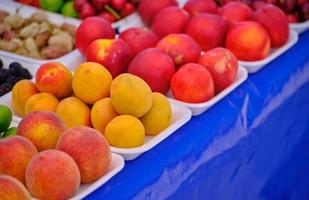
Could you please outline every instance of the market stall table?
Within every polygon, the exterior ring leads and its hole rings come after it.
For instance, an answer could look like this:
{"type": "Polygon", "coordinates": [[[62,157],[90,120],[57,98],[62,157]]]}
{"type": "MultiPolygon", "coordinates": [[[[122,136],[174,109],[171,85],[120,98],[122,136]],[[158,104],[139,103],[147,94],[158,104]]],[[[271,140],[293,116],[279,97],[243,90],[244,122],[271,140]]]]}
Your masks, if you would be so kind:
{"type": "Polygon", "coordinates": [[[125,168],[107,183],[88,196],[86,199],[201,199],[304,199],[309,196],[308,186],[309,182],[309,156],[307,146],[309,142],[309,30],[300,35],[299,40],[296,45],[256,74],[250,75],[247,81],[215,106],[202,115],[192,118],[189,122],[160,144],[133,161],[126,162],[125,168]]]}

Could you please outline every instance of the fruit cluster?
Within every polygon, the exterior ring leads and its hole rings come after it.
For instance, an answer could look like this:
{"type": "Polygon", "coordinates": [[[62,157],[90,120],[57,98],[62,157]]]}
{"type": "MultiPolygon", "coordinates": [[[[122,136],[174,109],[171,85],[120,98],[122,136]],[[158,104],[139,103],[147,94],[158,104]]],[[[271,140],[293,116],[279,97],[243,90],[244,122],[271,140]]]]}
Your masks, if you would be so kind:
{"type": "Polygon", "coordinates": [[[3,68],[3,64],[1,59],[0,61],[0,96],[1,96],[9,92],[17,82],[23,79],[30,79],[33,77],[32,76],[29,71],[25,68],[23,68],[21,64],[17,62],[14,62],[9,65],[9,68],[3,68]]]}
{"type": "Polygon", "coordinates": [[[22,119],[19,124],[16,131],[16,135],[5,138],[0,141],[0,199],[31,199],[30,195],[39,199],[67,199],[73,196],[78,192],[80,184],[90,183],[97,180],[108,172],[111,162],[111,153],[110,148],[104,136],[94,129],[82,126],[67,129],[61,118],[54,113],[46,111],[34,111],[22,119]]]}
{"type": "Polygon", "coordinates": [[[30,17],[25,19],[18,14],[10,14],[5,11],[0,11],[0,50],[3,50],[15,53],[21,55],[37,59],[52,59],[60,57],[68,53],[74,49],[75,26],[67,23],[63,23],[60,27],[49,22],[47,15],[41,12],[37,12],[33,13],[30,17]]]}
{"type": "Polygon", "coordinates": [[[12,91],[12,106],[15,112],[20,116],[24,116],[29,114],[34,111],[43,110],[57,113],[68,128],[80,125],[84,126],[93,127],[100,132],[105,135],[110,145],[117,147],[128,148],[140,146],[144,144],[145,134],[152,135],[156,135],[169,126],[171,122],[172,112],[170,104],[166,97],[159,93],[152,93],[151,89],[144,80],[138,77],[130,74],[123,74],[118,76],[113,80],[112,76],[108,70],[98,63],[90,62],[82,63],[76,70],[73,75],[62,63],[51,62],[41,65],[36,74],[36,83],[28,80],[22,80],[15,85],[12,91]]]}

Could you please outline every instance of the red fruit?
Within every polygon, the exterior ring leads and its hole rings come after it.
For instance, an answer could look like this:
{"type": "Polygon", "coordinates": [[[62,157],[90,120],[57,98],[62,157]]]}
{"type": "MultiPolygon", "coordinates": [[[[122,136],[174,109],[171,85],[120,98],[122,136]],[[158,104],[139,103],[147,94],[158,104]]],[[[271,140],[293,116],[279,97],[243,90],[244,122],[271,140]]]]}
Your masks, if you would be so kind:
{"type": "Polygon", "coordinates": [[[236,58],[230,50],[223,48],[219,47],[208,51],[200,57],[198,63],[204,66],[208,69],[211,74],[214,81],[215,88],[215,92],[218,93],[233,83],[237,75],[238,65],[237,59],[236,58]]]}
{"type": "Polygon", "coordinates": [[[298,23],[298,18],[296,14],[287,14],[287,18],[289,23],[298,23]]]}
{"type": "Polygon", "coordinates": [[[30,4],[34,1],[32,0],[18,0],[19,3],[26,4],[30,4]]]}
{"type": "Polygon", "coordinates": [[[213,80],[210,73],[207,68],[199,64],[190,63],[182,66],[173,76],[171,80],[171,89],[173,97],[178,100],[190,103],[199,103],[207,101],[214,96],[214,85],[213,80]]]}
{"type": "Polygon", "coordinates": [[[226,32],[227,32],[227,25],[226,21],[221,18],[220,16],[211,14],[202,13],[192,17],[187,26],[185,33],[186,33],[192,37],[202,48],[202,49],[206,51],[216,47],[223,46],[224,41],[226,32]]]}
{"type": "Polygon", "coordinates": [[[40,0],[33,0],[31,4],[31,5],[35,7],[40,8],[40,0]]]}
{"type": "Polygon", "coordinates": [[[85,3],[81,9],[79,13],[79,15],[81,19],[85,19],[87,18],[95,15],[95,10],[91,4],[89,3],[85,3]]]}
{"type": "Polygon", "coordinates": [[[275,6],[271,5],[267,5],[258,10],[254,12],[253,19],[262,25],[267,31],[270,37],[271,45],[271,47],[279,47],[286,43],[288,39],[289,35],[289,30],[288,21],[283,11],[279,8],[275,6]]]}
{"type": "Polygon", "coordinates": [[[131,48],[133,50],[134,54],[137,54],[143,50],[147,48],[154,47],[157,43],[159,41],[158,38],[153,32],[146,28],[140,27],[134,27],[126,29],[124,32],[121,33],[119,38],[124,40],[131,48]]]}
{"type": "Polygon", "coordinates": [[[84,53],[88,45],[93,41],[97,39],[106,38],[111,39],[115,37],[115,35],[114,31],[109,22],[101,17],[90,17],[82,22],[80,26],[78,28],[77,27],[75,40],[76,46],[80,51],[82,53],[84,53]]]}
{"type": "Polygon", "coordinates": [[[121,10],[125,7],[126,1],[127,0],[111,0],[111,2],[110,3],[113,8],[120,11],[121,10]]]}
{"type": "Polygon", "coordinates": [[[92,3],[95,9],[98,10],[102,10],[106,4],[107,5],[110,1],[111,0],[92,0],[92,3]]]}
{"type": "Polygon", "coordinates": [[[133,4],[128,2],[127,2],[124,7],[120,12],[120,15],[123,17],[125,17],[133,13],[134,11],[135,13],[135,8],[133,4]]]}
{"type": "Polygon", "coordinates": [[[253,10],[257,10],[260,9],[266,5],[268,5],[268,4],[261,0],[257,0],[259,1],[254,1],[251,5],[251,6],[253,10]]]}
{"type": "Polygon", "coordinates": [[[80,12],[81,11],[84,4],[89,3],[88,0],[74,0],[74,5],[73,3],[74,9],[78,12],[80,12]]]}
{"type": "Polygon", "coordinates": [[[149,25],[152,21],[157,13],[164,8],[170,6],[177,6],[178,4],[176,0],[142,0],[139,5],[138,9],[139,13],[140,14],[142,19],[146,25],[149,25]]]}
{"type": "Polygon", "coordinates": [[[189,20],[189,16],[187,12],[184,10],[176,6],[170,6],[165,8],[158,13],[157,14],[154,19],[151,27],[154,33],[161,38],[169,34],[174,33],[180,33],[184,32],[186,26],[189,20]]]}
{"type": "Polygon", "coordinates": [[[234,23],[234,22],[251,20],[252,18],[253,13],[250,7],[247,5],[241,2],[231,2],[226,4],[222,7],[221,14],[222,18],[229,22],[230,23],[234,23]]]}
{"type": "Polygon", "coordinates": [[[200,13],[211,13],[215,14],[218,12],[218,8],[216,4],[213,0],[190,0],[185,4],[184,9],[192,16],[193,16],[200,13]]]}
{"type": "Polygon", "coordinates": [[[98,15],[111,23],[115,22],[116,20],[112,14],[107,11],[103,11],[98,15]]]}
{"type": "Polygon", "coordinates": [[[168,55],[164,53],[160,50],[156,48],[150,48],[145,50],[140,53],[133,59],[128,68],[128,72],[137,76],[138,76],[147,82],[147,83],[151,88],[153,92],[160,92],[165,95],[169,89],[170,82],[171,78],[175,71],[175,66],[173,61],[168,55]]]}
{"type": "Polygon", "coordinates": [[[308,2],[304,4],[303,4],[301,9],[303,18],[304,22],[305,21],[309,19],[309,2],[308,2]]]}

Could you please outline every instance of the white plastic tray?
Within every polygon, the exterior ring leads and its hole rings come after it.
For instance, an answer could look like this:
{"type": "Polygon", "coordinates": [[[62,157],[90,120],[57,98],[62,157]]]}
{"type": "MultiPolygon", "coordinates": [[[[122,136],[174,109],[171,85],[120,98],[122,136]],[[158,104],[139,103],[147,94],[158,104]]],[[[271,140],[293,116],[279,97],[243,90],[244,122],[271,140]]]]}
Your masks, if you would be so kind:
{"type": "MultiPolygon", "coordinates": [[[[62,63],[70,69],[73,70],[81,63],[85,60],[77,49],[76,49],[63,56],[56,59],[44,60],[35,59],[1,50],[0,51],[0,57],[5,65],[9,65],[10,63],[15,61],[20,62],[23,66],[29,70],[32,75],[35,75],[35,73],[41,64],[51,61],[57,61],[62,63]]],[[[50,22],[57,25],[61,25],[65,22],[72,24],[78,27],[81,21],[73,18],[65,17],[59,14],[49,12],[38,9],[34,7],[28,6],[14,2],[15,1],[6,0],[4,1],[0,1],[0,9],[8,11],[10,13],[14,13],[18,12],[24,18],[30,17],[32,13],[40,10],[46,14],[50,22]]]]}
{"type": "Polygon", "coordinates": [[[307,21],[299,23],[290,23],[289,25],[290,29],[293,29],[294,30],[299,34],[305,31],[309,28],[309,20],[307,20],[307,21]]]}
{"type": "Polygon", "coordinates": [[[249,73],[254,73],[258,71],[273,60],[282,54],[294,45],[298,40],[298,35],[296,31],[290,29],[289,38],[286,44],[285,43],[282,47],[278,48],[271,49],[271,50],[269,54],[265,59],[258,61],[239,61],[239,64],[247,69],[249,73]]]}
{"type": "MultiPolygon", "coordinates": [[[[239,66],[237,76],[235,81],[230,86],[226,88],[211,99],[208,101],[201,103],[188,103],[184,102],[174,99],[172,99],[172,101],[183,106],[188,107],[191,111],[193,116],[196,116],[202,114],[230,93],[242,83],[247,79],[248,75],[247,71],[241,66],[239,66]]],[[[173,94],[169,93],[169,96],[172,97],[172,95],[173,94]]]]}
{"type": "Polygon", "coordinates": [[[170,126],[163,131],[157,135],[153,136],[146,136],[144,145],[134,148],[121,148],[111,147],[112,152],[119,154],[123,156],[125,160],[132,160],[136,158],[145,152],[149,150],[165,139],[179,128],[189,121],[191,117],[191,113],[189,109],[180,105],[174,103],[169,99],[171,103],[172,111],[172,121],[170,126]]]}

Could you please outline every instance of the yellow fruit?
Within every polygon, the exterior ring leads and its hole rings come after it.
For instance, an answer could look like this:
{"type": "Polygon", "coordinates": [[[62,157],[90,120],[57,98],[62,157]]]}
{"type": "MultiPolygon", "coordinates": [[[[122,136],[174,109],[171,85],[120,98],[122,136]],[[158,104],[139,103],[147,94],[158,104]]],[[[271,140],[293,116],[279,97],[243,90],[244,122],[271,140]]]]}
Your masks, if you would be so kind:
{"type": "Polygon", "coordinates": [[[110,145],[115,147],[122,148],[131,148],[140,146],[144,144],[145,135],[145,131],[142,123],[136,117],[129,115],[121,115],[114,118],[114,119],[109,122],[105,129],[105,133],[104,134],[106,138],[110,145]]]}
{"type": "Polygon", "coordinates": [[[88,104],[93,104],[100,99],[104,98],[109,96],[110,86],[112,81],[112,77],[108,70],[101,65],[97,63],[91,62],[86,62],[79,65],[79,66],[74,73],[73,77],[73,81],[72,83],[74,94],[82,100],[88,104]]]}
{"type": "Polygon", "coordinates": [[[160,93],[156,92],[152,94],[153,98],[153,104],[149,112],[148,112],[141,118],[140,119],[143,124],[145,128],[145,133],[150,135],[154,135],[159,133],[165,129],[170,125],[172,116],[172,111],[171,106],[168,100],[165,96],[160,93]]]}
{"type": "Polygon", "coordinates": [[[110,92],[112,104],[116,111],[120,114],[128,115],[132,115],[138,118],[141,117],[149,111],[152,105],[152,94],[150,88],[144,80],[132,74],[124,73],[115,78],[112,82],[110,92]]]}
{"type": "Polygon", "coordinates": [[[79,125],[86,126],[91,126],[90,114],[90,110],[88,106],[82,101],[79,98],[75,97],[69,97],[64,99],[58,104],[58,106],[56,112],[63,120],[68,128],[79,125]]]}
{"type": "Polygon", "coordinates": [[[111,103],[111,99],[109,98],[103,98],[95,103],[92,107],[91,112],[91,121],[94,128],[99,131],[103,134],[106,126],[109,122],[117,116],[118,116],[118,114],[113,107],[111,103]]]}
{"type": "Polygon", "coordinates": [[[15,112],[20,116],[23,117],[25,114],[25,104],[29,97],[39,92],[36,86],[32,81],[28,80],[21,80],[15,84],[12,90],[12,107],[15,112]]]}
{"type": "Polygon", "coordinates": [[[25,113],[26,115],[31,112],[34,111],[43,111],[41,110],[47,111],[56,112],[57,107],[59,102],[57,98],[54,96],[48,93],[39,93],[33,95],[29,98],[28,99],[25,104],[25,113]]]}

